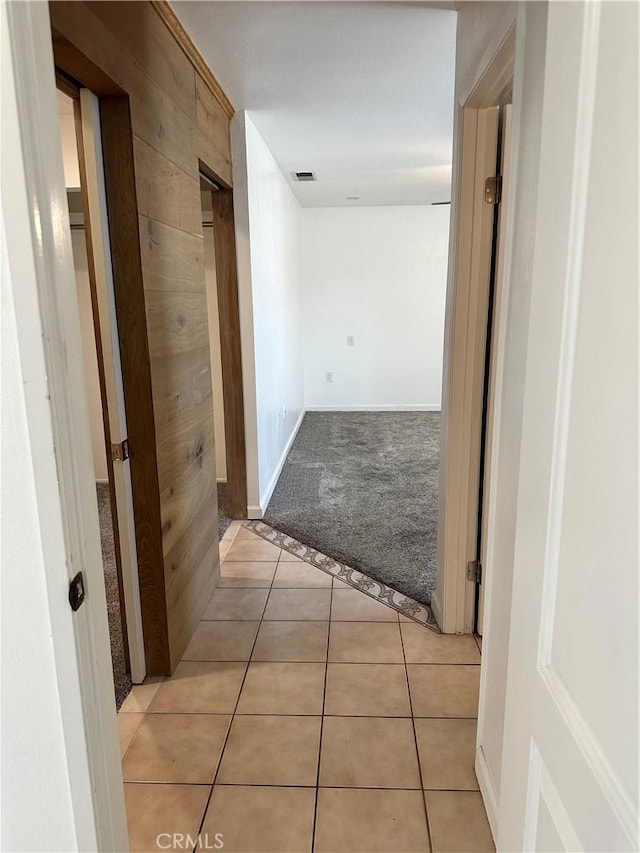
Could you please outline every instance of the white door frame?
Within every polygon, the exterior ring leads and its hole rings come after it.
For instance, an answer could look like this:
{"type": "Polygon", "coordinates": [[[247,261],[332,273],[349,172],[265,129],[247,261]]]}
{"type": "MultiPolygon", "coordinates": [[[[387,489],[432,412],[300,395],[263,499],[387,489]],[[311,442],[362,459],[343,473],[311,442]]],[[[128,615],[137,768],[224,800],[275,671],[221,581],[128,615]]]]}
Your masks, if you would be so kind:
{"type": "MultiPolygon", "coordinates": [[[[105,389],[109,437],[106,452],[111,453],[111,445],[121,445],[127,438],[127,426],[109,235],[98,97],[87,89],[80,89],[80,108],[79,157],[81,181],[88,209],[88,220],[85,225],[90,273],[94,277],[105,389]]],[[[141,608],[130,461],[129,456],[120,459],[114,458],[111,469],[113,473],[124,605],[131,676],[133,683],[142,683],[146,674],[146,668],[141,608]]]]}
{"type": "MultiPolygon", "coordinates": [[[[455,124],[458,173],[454,178],[449,277],[448,281],[444,353],[437,582],[431,605],[438,624],[444,633],[469,633],[473,631],[475,612],[475,582],[467,579],[467,563],[475,558],[479,487],[480,444],[488,294],[491,255],[493,208],[484,202],[484,180],[494,174],[497,132],[497,106],[509,99],[513,80],[516,34],[514,24],[508,32],[467,101],[457,107],[455,124]]],[[[495,340],[504,337],[505,313],[501,306],[494,319],[495,340]]]]}
{"type": "Polygon", "coordinates": [[[17,328],[19,355],[25,377],[24,398],[31,446],[45,569],[55,675],[62,714],[62,737],[76,841],[78,850],[127,850],[128,843],[119,750],[88,411],[82,361],[82,348],[59,132],[49,12],[47,3],[2,3],[3,47],[9,50],[10,62],[3,61],[3,220],[17,328]],[[86,602],[73,614],[67,598],[69,581],[80,569],[85,574],[86,602]]]}

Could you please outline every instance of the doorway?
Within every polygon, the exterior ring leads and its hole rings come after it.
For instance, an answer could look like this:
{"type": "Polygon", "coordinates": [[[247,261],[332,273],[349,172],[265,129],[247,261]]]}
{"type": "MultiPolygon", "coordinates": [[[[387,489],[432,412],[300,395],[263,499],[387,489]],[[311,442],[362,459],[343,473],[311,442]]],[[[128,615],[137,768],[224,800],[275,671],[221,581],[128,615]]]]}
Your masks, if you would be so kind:
{"type": "Polygon", "coordinates": [[[57,92],[59,126],[63,156],[76,284],[77,306],[81,325],[84,377],[88,405],[101,542],[116,708],[120,708],[134,683],[142,682],[146,674],[133,511],[133,502],[118,331],[111,269],[110,246],[105,199],[99,114],[97,100],[91,92],[66,85],[57,92]]]}
{"type": "Polygon", "coordinates": [[[233,520],[247,518],[247,486],[242,361],[240,342],[240,319],[236,267],[235,232],[232,191],[221,183],[201,162],[200,177],[204,268],[208,318],[212,384],[219,529],[220,540],[233,520]]]}

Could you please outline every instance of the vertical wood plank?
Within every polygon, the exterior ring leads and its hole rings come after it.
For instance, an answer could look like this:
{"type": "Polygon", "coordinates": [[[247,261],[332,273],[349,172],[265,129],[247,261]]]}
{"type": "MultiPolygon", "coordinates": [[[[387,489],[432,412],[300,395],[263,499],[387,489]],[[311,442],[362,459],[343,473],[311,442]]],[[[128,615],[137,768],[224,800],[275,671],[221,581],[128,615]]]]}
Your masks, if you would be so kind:
{"type": "Polygon", "coordinates": [[[247,511],[246,454],[244,420],[244,403],[242,391],[242,369],[239,304],[238,299],[235,232],[232,190],[220,190],[212,193],[214,242],[219,314],[221,319],[220,330],[227,466],[230,509],[233,518],[246,518],[247,511]]]}

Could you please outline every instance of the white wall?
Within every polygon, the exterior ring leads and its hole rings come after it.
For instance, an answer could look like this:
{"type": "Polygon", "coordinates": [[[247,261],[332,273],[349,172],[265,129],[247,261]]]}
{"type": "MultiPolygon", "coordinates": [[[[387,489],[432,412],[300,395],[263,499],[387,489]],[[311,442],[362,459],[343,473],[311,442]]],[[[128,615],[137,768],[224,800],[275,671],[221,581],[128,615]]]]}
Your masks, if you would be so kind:
{"type": "Polygon", "coordinates": [[[303,321],[305,365],[305,401],[307,408],[400,409],[439,409],[441,404],[444,315],[446,288],[449,218],[449,206],[386,206],[343,208],[309,208],[301,210],[302,237],[303,321]],[[354,346],[347,346],[347,336],[354,337],[354,346]],[[326,372],[333,373],[333,382],[326,382],[326,372]]]}
{"type": "Polygon", "coordinates": [[[207,300],[208,321],[211,358],[213,394],[213,405],[216,475],[218,481],[227,481],[226,445],[225,438],[223,390],[219,317],[215,263],[215,250],[212,226],[203,226],[204,242],[204,263],[207,300]]]}
{"type": "Polygon", "coordinates": [[[101,392],[100,387],[92,307],[84,230],[75,229],[71,232],[78,305],[81,327],[84,370],[88,401],[95,477],[97,481],[108,481],[101,392]]]}
{"type": "Polygon", "coordinates": [[[232,131],[236,228],[247,452],[249,514],[258,518],[266,508],[304,409],[302,337],[300,328],[301,292],[299,261],[299,206],[272,155],[247,114],[240,112],[233,118],[232,131]]]}

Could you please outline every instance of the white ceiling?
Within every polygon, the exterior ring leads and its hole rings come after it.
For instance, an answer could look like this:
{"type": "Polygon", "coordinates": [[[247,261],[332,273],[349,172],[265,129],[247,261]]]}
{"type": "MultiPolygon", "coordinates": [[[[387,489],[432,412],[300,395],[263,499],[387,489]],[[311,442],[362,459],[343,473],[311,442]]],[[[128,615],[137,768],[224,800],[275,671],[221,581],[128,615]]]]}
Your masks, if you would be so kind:
{"type": "Polygon", "coordinates": [[[456,12],[409,2],[302,2],[173,0],[172,6],[236,109],[247,109],[303,207],[420,204],[450,200],[456,12]],[[318,181],[300,185],[290,177],[293,171],[314,171],[318,181]],[[359,201],[347,201],[348,196],[359,196],[359,201]]]}

